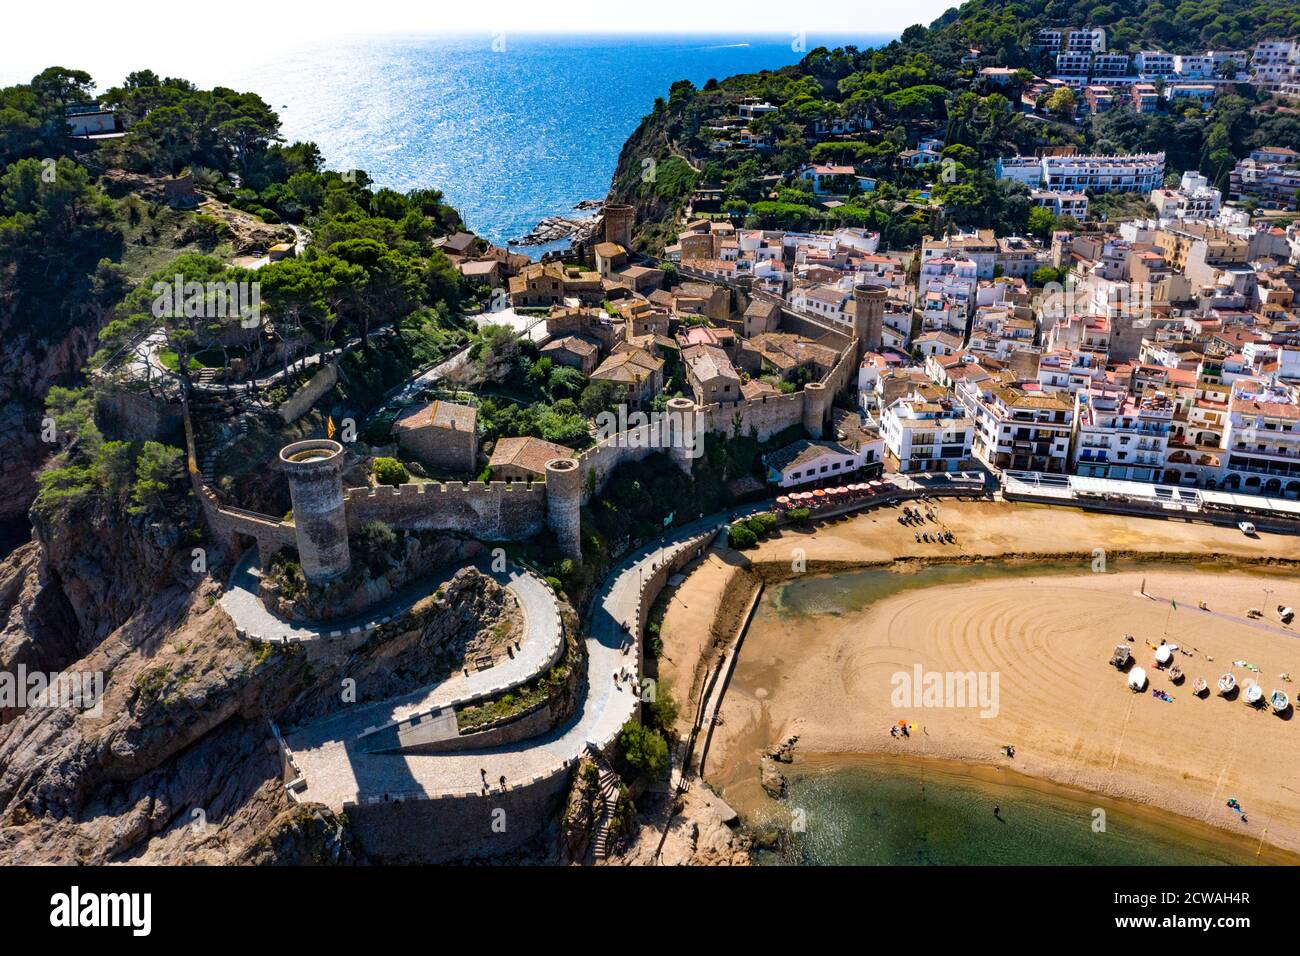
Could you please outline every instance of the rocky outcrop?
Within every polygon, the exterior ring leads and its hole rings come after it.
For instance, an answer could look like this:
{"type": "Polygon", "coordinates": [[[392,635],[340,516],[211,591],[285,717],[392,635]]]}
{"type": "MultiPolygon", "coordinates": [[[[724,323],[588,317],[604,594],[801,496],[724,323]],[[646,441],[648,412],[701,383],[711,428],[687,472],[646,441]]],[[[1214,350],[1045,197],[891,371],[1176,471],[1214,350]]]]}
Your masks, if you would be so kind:
{"type": "Polygon", "coordinates": [[[260,839],[237,857],[235,863],[257,865],[347,865],[359,862],[359,853],[347,824],[346,818],[318,804],[294,806],[277,816],[260,839]]]}
{"type": "MultiPolygon", "coordinates": [[[[357,702],[386,698],[429,682],[450,660],[463,658],[482,632],[519,614],[508,591],[471,568],[456,575],[438,596],[400,626],[391,625],[354,650],[254,645],[237,638],[230,620],[215,602],[220,586],[206,577],[192,591],[173,586],[154,593],[70,666],[106,675],[102,714],[67,708],[31,708],[0,727],[0,862],[108,863],[352,862],[356,857],[343,821],[324,812],[294,807],[284,790],[281,759],[270,728],[271,717],[286,726],[337,710],[345,677],[353,680],[357,702]]],[[[28,549],[20,562],[11,560],[0,578],[12,593],[40,574],[39,560],[28,549]]],[[[98,601],[100,617],[125,605],[106,600],[83,580],[81,593],[98,601]]],[[[11,644],[40,644],[14,626],[11,644]]]]}
{"type": "Polygon", "coordinates": [[[35,472],[58,446],[42,441],[42,422],[45,396],[52,385],[69,383],[95,349],[98,324],[95,316],[87,316],[85,323],[73,325],[60,336],[46,341],[39,328],[25,329],[20,326],[0,328],[6,346],[0,353],[0,446],[6,450],[0,458],[0,523],[22,524],[36,491],[35,472]]]}
{"type": "Polygon", "coordinates": [[[380,603],[428,573],[428,568],[469,563],[479,558],[484,549],[478,541],[465,537],[423,532],[405,532],[373,562],[364,554],[357,554],[350,570],[340,578],[317,584],[306,581],[296,564],[292,569],[292,580],[287,579],[287,568],[272,561],[272,572],[261,579],[259,595],[269,610],[290,620],[321,621],[358,614],[380,603]]]}
{"type": "MultiPolygon", "coordinates": [[[[15,673],[20,665],[31,671],[54,672],[78,657],[77,622],[73,608],[60,588],[52,586],[45,552],[37,542],[29,542],[16,550],[0,566],[0,672],[15,673]]],[[[15,716],[18,711],[0,706],[0,723],[15,716]]]]}
{"type": "MultiPolygon", "coordinates": [[[[186,592],[199,578],[190,571],[190,552],[181,548],[184,532],[198,530],[197,510],[159,520],[149,514],[132,515],[114,503],[88,495],[80,501],[51,510],[31,509],[35,539],[43,553],[47,586],[59,589],[78,622],[76,646],[83,655],[146,603],[158,600],[169,590],[186,592]]],[[[208,562],[215,562],[216,551],[207,556],[208,562]]]]}

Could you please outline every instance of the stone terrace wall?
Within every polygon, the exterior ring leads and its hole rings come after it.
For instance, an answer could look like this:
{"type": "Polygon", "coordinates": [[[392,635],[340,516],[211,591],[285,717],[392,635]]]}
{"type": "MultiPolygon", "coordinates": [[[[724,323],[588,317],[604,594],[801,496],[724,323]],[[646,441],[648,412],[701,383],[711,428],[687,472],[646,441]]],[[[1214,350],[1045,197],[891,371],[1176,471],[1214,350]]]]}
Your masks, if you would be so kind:
{"type": "Polygon", "coordinates": [[[302,417],[317,401],[334,387],[338,379],[338,366],[334,363],[330,363],[318,371],[298,390],[278,407],[277,413],[286,424],[291,423],[302,417]]]}
{"type": "Polygon", "coordinates": [[[664,450],[666,446],[658,439],[657,431],[651,424],[619,433],[580,453],[578,457],[581,469],[581,497],[584,504],[590,500],[591,495],[588,489],[588,473],[595,471],[595,492],[600,492],[605,486],[611,474],[622,464],[640,461],[655,453],[664,450]]]}
{"type": "Polygon", "coordinates": [[[118,435],[170,443],[175,441],[182,434],[182,410],[180,404],[173,404],[149,394],[130,390],[101,379],[101,387],[97,391],[96,417],[102,428],[112,436],[118,435]]]}
{"type": "Polygon", "coordinates": [[[346,489],[344,496],[349,531],[355,531],[367,521],[380,520],[396,529],[459,531],[487,540],[521,540],[535,535],[544,528],[546,504],[544,482],[413,483],[369,489],[346,489]]]}
{"type": "Polygon", "coordinates": [[[507,782],[508,789],[483,794],[480,790],[430,798],[422,796],[408,800],[378,799],[343,804],[353,830],[367,854],[389,863],[434,863],[500,854],[517,848],[535,836],[557,812],[569,781],[570,762],[566,761],[556,772],[526,781],[507,782]]]}

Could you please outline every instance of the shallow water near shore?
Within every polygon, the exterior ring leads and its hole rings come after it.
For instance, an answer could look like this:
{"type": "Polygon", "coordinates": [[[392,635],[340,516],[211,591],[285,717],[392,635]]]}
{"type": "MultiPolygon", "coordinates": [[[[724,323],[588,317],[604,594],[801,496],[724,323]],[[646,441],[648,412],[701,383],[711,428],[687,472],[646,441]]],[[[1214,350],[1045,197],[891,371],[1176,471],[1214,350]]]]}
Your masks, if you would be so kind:
{"type": "Polygon", "coordinates": [[[782,849],[758,851],[756,860],[767,865],[1216,865],[1297,864],[1300,859],[1249,837],[1249,824],[1240,837],[1155,811],[1047,783],[995,768],[971,767],[944,761],[901,761],[874,757],[834,755],[799,759],[790,774],[788,798],[768,809],[773,821],[788,825],[792,811],[802,811],[804,832],[793,834],[782,849]],[[1105,831],[1093,829],[1104,819],[1105,831]]]}
{"type": "MultiPolygon", "coordinates": [[[[1267,821],[1261,818],[1222,829],[1145,804],[1109,798],[1002,767],[930,757],[903,758],[855,753],[798,755],[794,765],[782,768],[788,779],[788,796],[780,802],[768,798],[757,785],[756,753],[776,743],[778,728],[764,719],[748,730],[731,757],[710,776],[749,825],[759,829],[770,824],[788,833],[780,849],[757,852],[759,863],[796,865],[1206,865],[1300,864],[1300,856],[1267,843],[1267,821]],[[1105,830],[1095,829],[1098,810],[1104,811],[1105,830]],[[803,819],[803,832],[790,832],[797,819],[803,819]]],[[[1092,563],[1084,555],[1075,561],[1002,561],[894,566],[798,577],[768,588],[750,627],[754,635],[799,633],[806,641],[816,619],[845,617],[847,626],[880,602],[906,592],[999,581],[1056,578],[1089,573],[1092,563]]],[[[1271,588],[1270,578],[1295,578],[1291,569],[1212,561],[1122,559],[1107,562],[1107,573],[1199,572],[1220,577],[1259,579],[1262,587],[1271,588]]],[[[757,655],[746,662],[743,654],[732,686],[762,701],[779,692],[787,663],[757,655]]]]}
{"type": "MultiPolygon", "coordinates": [[[[900,565],[895,567],[802,576],[771,588],[758,610],[756,622],[769,615],[787,619],[813,615],[837,615],[860,611],[881,600],[908,590],[1016,578],[1030,578],[1091,572],[1091,562],[1081,558],[1078,562],[1007,561],[979,561],[970,563],[928,564],[916,568],[900,565]]],[[[1273,575],[1294,578],[1293,569],[1262,566],[1239,567],[1231,565],[1177,561],[1162,562],[1122,559],[1107,561],[1104,573],[1154,572],[1184,569],[1220,574],[1247,573],[1252,576],[1273,575]]]]}

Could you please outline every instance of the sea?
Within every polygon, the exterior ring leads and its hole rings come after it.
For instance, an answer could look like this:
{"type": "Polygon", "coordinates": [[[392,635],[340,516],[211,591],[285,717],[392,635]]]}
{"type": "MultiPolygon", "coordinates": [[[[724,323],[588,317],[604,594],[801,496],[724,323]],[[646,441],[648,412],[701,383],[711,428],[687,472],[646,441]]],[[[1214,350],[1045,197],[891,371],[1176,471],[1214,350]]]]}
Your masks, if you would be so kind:
{"type": "Polygon", "coordinates": [[[440,188],[474,232],[500,245],[524,235],[546,216],[583,216],[573,208],[583,200],[605,198],[622,145],[658,97],[667,97],[670,84],[682,78],[703,86],[706,80],[791,65],[817,46],[877,47],[895,38],[893,34],[525,35],[484,33],[444,36],[361,36],[302,42],[279,38],[273,54],[211,57],[198,45],[187,45],[183,61],[171,62],[177,51],[166,49],[127,60],[107,49],[98,62],[63,64],[88,69],[102,88],[118,83],[128,70],[148,66],[163,75],[183,76],[205,87],[216,85],[257,92],[279,113],[286,139],[316,141],[330,169],[365,169],[379,185],[400,189],[440,188]]]}

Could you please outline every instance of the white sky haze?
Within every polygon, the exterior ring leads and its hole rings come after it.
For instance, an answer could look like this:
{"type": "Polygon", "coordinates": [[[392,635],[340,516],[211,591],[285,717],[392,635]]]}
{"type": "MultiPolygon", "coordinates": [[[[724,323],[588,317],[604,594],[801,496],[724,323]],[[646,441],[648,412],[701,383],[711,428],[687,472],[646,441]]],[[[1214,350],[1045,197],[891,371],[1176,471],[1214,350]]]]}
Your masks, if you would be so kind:
{"type": "Polygon", "coordinates": [[[0,17],[0,84],[25,81],[40,69],[53,64],[90,70],[103,86],[118,82],[121,75],[100,75],[107,70],[151,67],[161,73],[185,75],[186,61],[202,64],[205,75],[222,59],[240,61],[272,55],[277,43],[288,46],[349,34],[420,33],[517,33],[732,33],[807,34],[809,48],[818,45],[817,35],[898,33],[913,23],[928,23],[953,4],[952,0],[918,0],[907,4],[877,0],[839,0],[831,4],[794,4],[787,0],[749,0],[742,4],[720,0],[656,0],[651,4],[585,0],[513,0],[460,4],[444,0],[333,0],[195,4],[165,0],[131,0],[107,4],[100,0],[66,0],[56,5],[19,0],[5,4],[0,17]]]}

